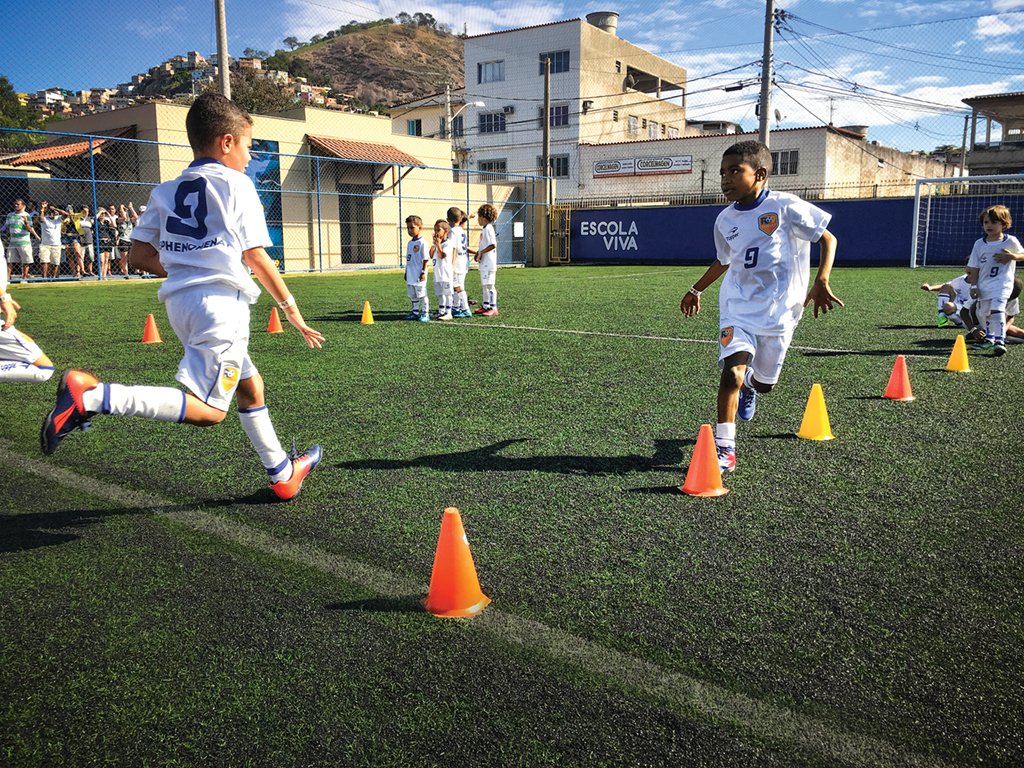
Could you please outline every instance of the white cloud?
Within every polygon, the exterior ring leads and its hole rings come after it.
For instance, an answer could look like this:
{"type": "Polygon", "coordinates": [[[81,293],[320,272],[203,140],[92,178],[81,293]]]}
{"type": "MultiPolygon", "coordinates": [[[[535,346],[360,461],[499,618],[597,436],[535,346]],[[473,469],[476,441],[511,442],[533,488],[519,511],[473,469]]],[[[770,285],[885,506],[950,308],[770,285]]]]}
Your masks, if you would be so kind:
{"type": "Polygon", "coordinates": [[[1024,32],[1024,13],[1000,16],[985,16],[976,21],[974,33],[974,38],[983,39],[989,37],[997,37],[1024,32]]]}
{"type": "Polygon", "coordinates": [[[148,40],[166,37],[171,33],[177,32],[184,28],[185,24],[189,19],[189,14],[183,6],[174,6],[163,10],[159,16],[135,17],[126,22],[125,28],[128,32],[148,40]]]}
{"type": "Polygon", "coordinates": [[[993,0],[993,11],[1002,12],[1017,9],[1024,9],[1024,0],[993,0]]]}

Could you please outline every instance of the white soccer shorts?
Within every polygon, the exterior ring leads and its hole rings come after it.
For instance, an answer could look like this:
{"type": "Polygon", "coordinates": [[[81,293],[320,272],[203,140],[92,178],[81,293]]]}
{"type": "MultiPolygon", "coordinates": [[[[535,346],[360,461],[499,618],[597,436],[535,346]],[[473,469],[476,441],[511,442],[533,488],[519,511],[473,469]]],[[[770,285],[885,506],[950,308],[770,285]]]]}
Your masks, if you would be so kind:
{"type": "Polygon", "coordinates": [[[22,333],[12,326],[5,331],[0,329],[0,362],[15,362],[34,363],[44,355],[41,349],[29,336],[22,333]]]}
{"type": "Polygon", "coordinates": [[[180,362],[176,378],[198,398],[212,407],[222,411],[228,411],[239,381],[256,375],[257,371],[248,354],[248,345],[250,330],[250,305],[237,289],[220,286],[203,285],[176,291],[166,298],[166,306],[171,326],[184,347],[184,354],[180,362]]]}
{"type": "Polygon", "coordinates": [[[753,356],[750,365],[755,379],[764,384],[774,385],[778,383],[783,363],[792,339],[792,331],[782,336],[755,335],[735,326],[728,326],[720,329],[719,367],[724,369],[724,362],[726,358],[738,352],[748,352],[753,356]]]}

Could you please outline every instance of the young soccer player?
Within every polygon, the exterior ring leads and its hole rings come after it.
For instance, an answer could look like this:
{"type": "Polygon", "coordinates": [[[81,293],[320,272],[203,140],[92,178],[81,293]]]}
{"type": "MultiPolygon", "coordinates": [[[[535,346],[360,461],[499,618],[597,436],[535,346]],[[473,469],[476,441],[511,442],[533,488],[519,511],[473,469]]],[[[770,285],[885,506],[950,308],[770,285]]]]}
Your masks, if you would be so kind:
{"type": "Polygon", "coordinates": [[[971,294],[972,286],[967,280],[967,274],[964,273],[946,283],[933,285],[926,283],[921,284],[922,291],[937,292],[937,327],[943,327],[953,325],[959,328],[965,327],[965,322],[962,318],[961,314],[965,308],[969,308],[974,304],[974,299],[971,294]]]}
{"type": "Polygon", "coordinates": [[[977,316],[985,328],[985,338],[971,345],[972,349],[991,350],[996,357],[1005,354],[1006,318],[1006,306],[1013,289],[1016,261],[1024,261],[1024,249],[1015,237],[1005,232],[1013,226],[1010,211],[1005,206],[995,205],[987,208],[981,213],[979,219],[985,235],[975,243],[968,261],[967,281],[977,286],[978,292],[977,316]]]}
{"type": "Polygon", "coordinates": [[[489,204],[485,204],[479,207],[477,214],[477,220],[482,228],[477,250],[469,250],[479,265],[479,270],[482,292],[482,306],[473,313],[490,317],[498,315],[497,296],[495,281],[497,266],[497,243],[494,225],[498,215],[495,207],[489,204]]]}
{"type": "Polygon", "coordinates": [[[68,433],[84,428],[95,414],[130,415],[208,427],[224,420],[232,398],[236,396],[241,424],[268,473],[273,492],[282,500],[297,496],[304,479],[319,463],[322,453],[318,444],[298,456],[286,454],[274,430],[264,398],[264,382],[249,357],[249,305],[257,300],[260,290],[249,274],[250,268],[310,347],[320,348],[324,337],[306,324],[267,250],[271,242],[255,185],[243,172],[250,159],[253,120],[245,111],[219,94],[205,93],[193,103],[186,118],[186,131],[196,160],[176,179],[156,187],[132,234],[130,261],[165,280],[157,295],[166,305],[169,321],[185,349],[176,377],[190,392],[168,387],[132,386],[102,383],[89,372],[74,370],[64,374],[58,387],[55,407],[45,420],[40,434],[43,453],[52,454],[68,433]]]}
{"type": "Polygon", "coordinates": [[[446,220],[440,219],[434,224],[433,237],[433,244],[430,251],[430,255],[433,261],[433,277],[435,293],[438,299],[437,320],[450,320],[454,317],[452,311],[453,297],[452,281],[453,277],[453,264],[455,256],[455,245],[450,236],[449,226],[446,220]]]}
{"type": "Polygon", "coordinates": [[[428,250],[427,242],[421,233],[422,221],[420,217],[411,215],[406,218],[407,231],[410,237],[407,247],[405,277],[408,295],[412,305],[410,313],[406,316],[406,320],[418,320],[422,322],[429,322],[429,300],[426,288],[426,281],[428,250]]]}
{"type": "Polygon", "coordinates": [[[454,247],[455,256],[452,267],[452,283],[454,298],[451,314],[456,318],[470,317],[468,296],[465,290],[465,278],[469,271],[468,248],[468,237],[462,223],[467,220],[463,211],[457,207],[452,206],[447,210],[447,222],[449,226],[449,237],[454,247]]]}
{"type": "Polygon", "coordinates": [[[44,382],[52,376],[54,369],[52,362],[32,339],[16,329],[14,325],[20,307],[7,292],[8,285],[7,266],[4,248],[0,241],[0,315],[2,319],[0,326],[0,381],[9,382],[44,382]]]}
{"type": "Polygon", "coordinates": [[[785,356],[805,306],[813,301],[815,317],[843,304],[833,293],[828,283],[838,241],[827,229],[831,215],[792,194],[767,190],[766,183],[771,171],[771,156],[767,146],[753,140],[731,145],[723,155],[720,168],[722,192],[733,203],[719,214],[714,229],[717,259],[681,299],[681,312],[688,318],[700,312],[700,294],[725,274],[719,296],[720,310],[719,365],[722,369],[717,402],[716,447],[722,472],[734,471],[736,464],[736,417],[748,422],[755,414],[757,393],[768,393],[778,381],[785,356]],[[815,281],[808,292],[811,242],[819,242],[819,265],[815,281]]]}

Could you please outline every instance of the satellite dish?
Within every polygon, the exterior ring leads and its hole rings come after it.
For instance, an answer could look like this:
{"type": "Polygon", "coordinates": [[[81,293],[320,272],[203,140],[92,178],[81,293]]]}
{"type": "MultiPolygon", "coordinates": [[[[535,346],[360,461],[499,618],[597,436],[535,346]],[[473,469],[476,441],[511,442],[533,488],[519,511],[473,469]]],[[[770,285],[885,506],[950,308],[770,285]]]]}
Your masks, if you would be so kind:
{"type": "Polygon", "coordinates": [[[626,75],[624,83],[624,87],[627,89],[633,88],[636,82],[636,79],[632,73],[626,75]]]}
{"type": "Polygon", "coordinates": [[[776,108],[774,111],[774,115],[775,117],[776,123],[780,123],[783,118],[779,109],[776,108]]]}

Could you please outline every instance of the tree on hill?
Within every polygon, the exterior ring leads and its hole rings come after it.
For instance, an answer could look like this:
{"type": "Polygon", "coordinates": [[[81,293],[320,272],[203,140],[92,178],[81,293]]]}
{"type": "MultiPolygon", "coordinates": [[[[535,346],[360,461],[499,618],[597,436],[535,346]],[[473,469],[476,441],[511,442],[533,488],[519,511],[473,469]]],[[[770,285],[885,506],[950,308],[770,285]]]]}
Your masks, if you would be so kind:
{"type": "MultiPolygon", "coordinates": [[[[39,127],[41,121],[26,107],[21,104],[17,94],[6,76],[0,75],[0,128],[16,128],[29,129],[39,127]]],[[[21,146],[34,143],[39,140],[27,134],[5,132],[0,139],[0,143],[9,146],[21,146]]]]}
{"type": "Polygon", "coordinates": [[[288,46],[292,50],[302,45],[302,44],[297,38],[293,36],[288,37],[283,39],[284,44],[288,46]]]}
{"type": "MultiPolygon", "coordinates": [[[[230,79],[232,100],[249,113],[270,114],[284,110],[294,105],[296,99],[273,82],[265,79],[257,78],[253,72],[248,70],[231,71],[230,79]]],[[[207,90],[217,91],[217,85],[212,83],[207,86],[207,90]]]]}

